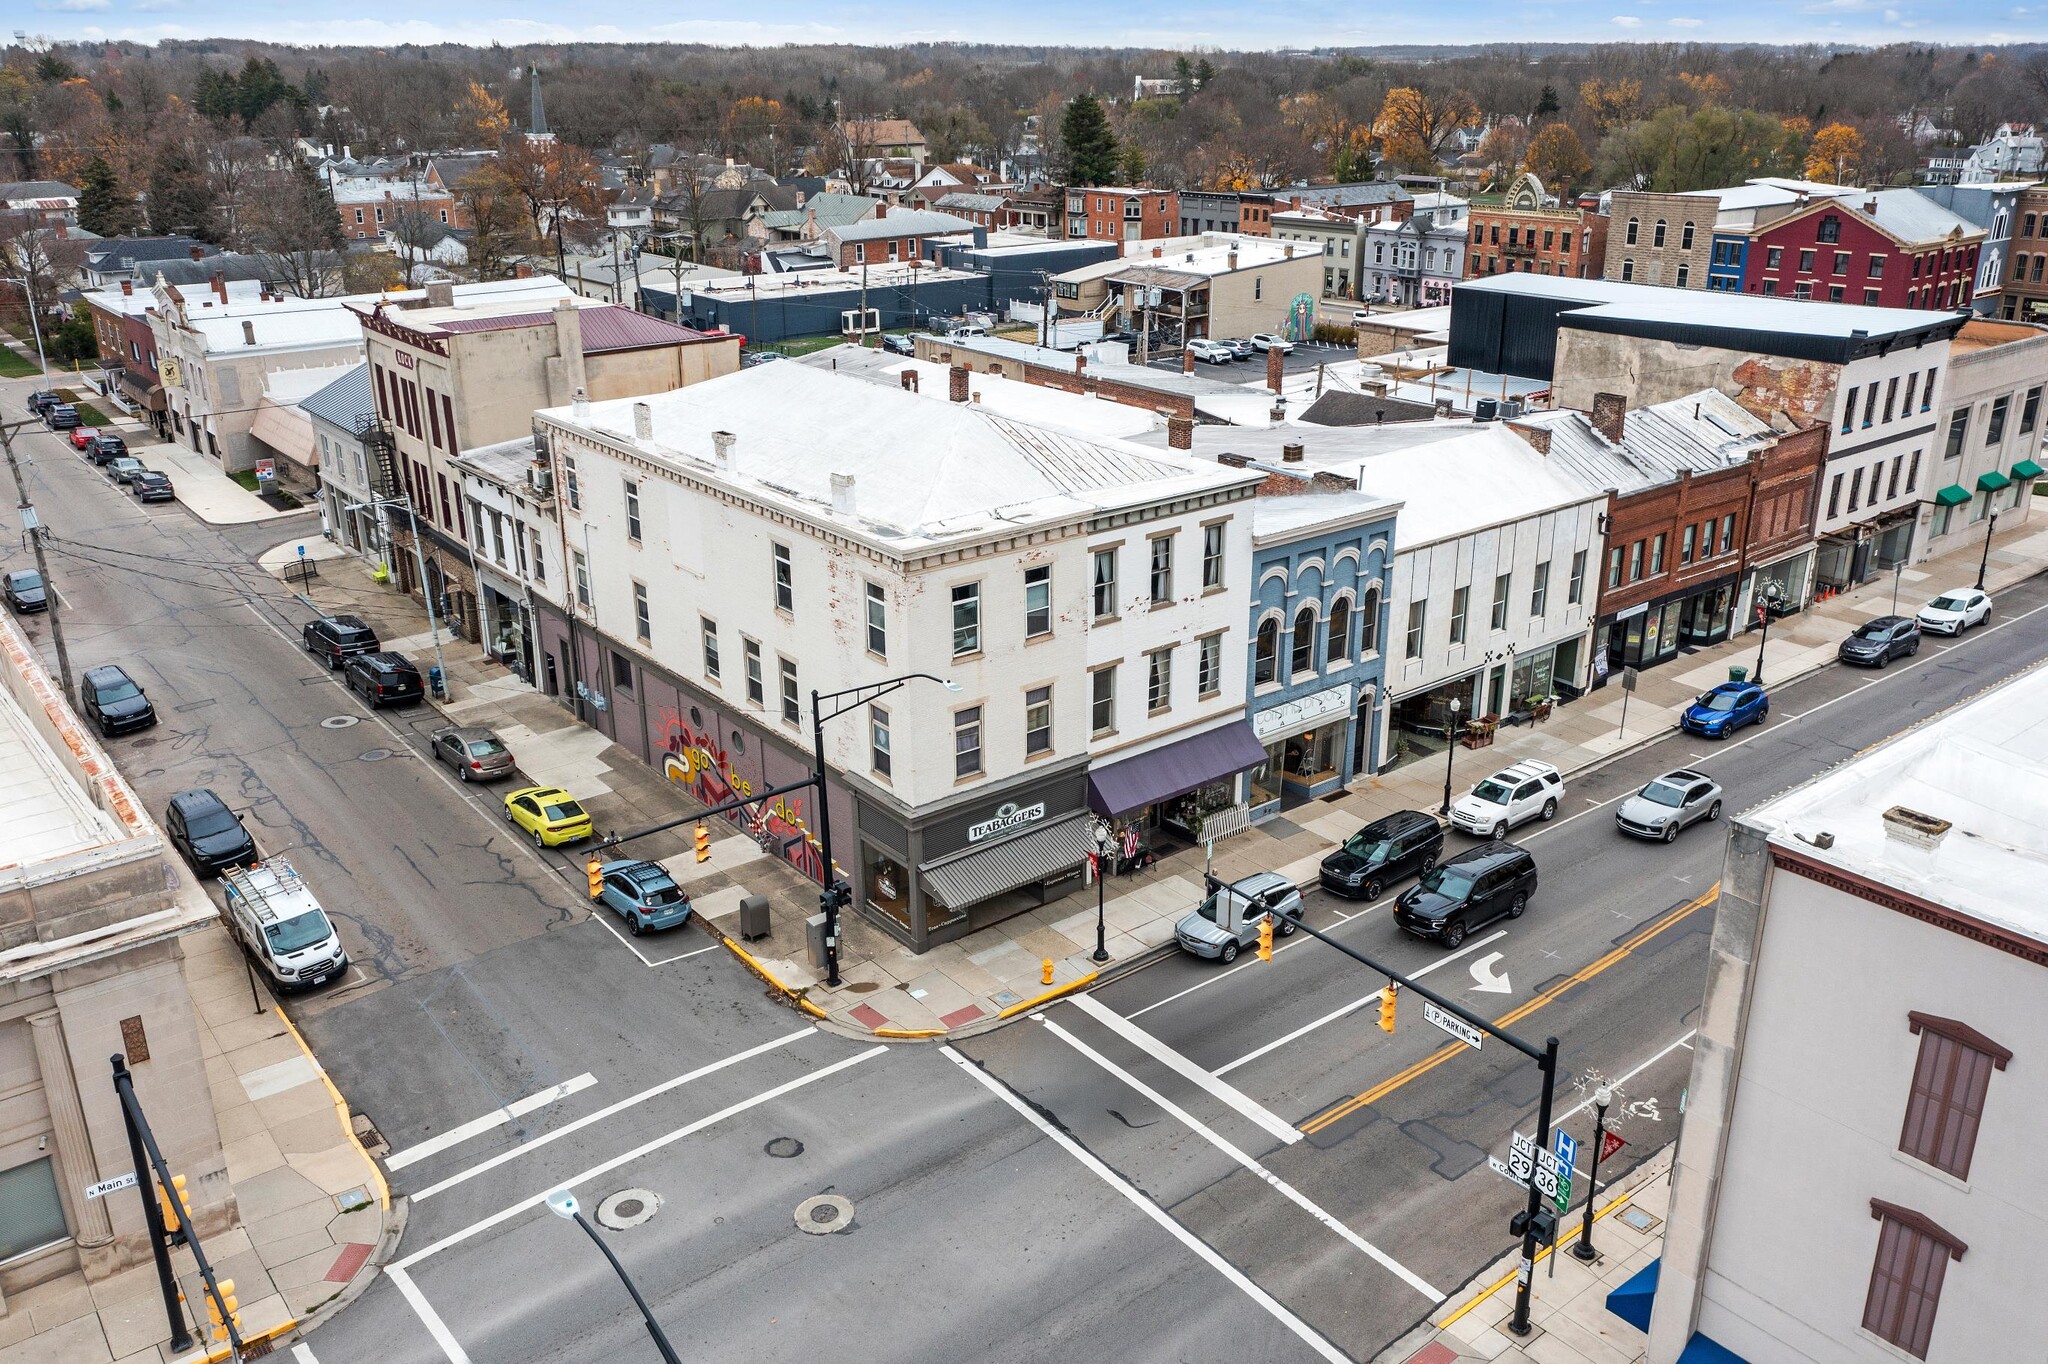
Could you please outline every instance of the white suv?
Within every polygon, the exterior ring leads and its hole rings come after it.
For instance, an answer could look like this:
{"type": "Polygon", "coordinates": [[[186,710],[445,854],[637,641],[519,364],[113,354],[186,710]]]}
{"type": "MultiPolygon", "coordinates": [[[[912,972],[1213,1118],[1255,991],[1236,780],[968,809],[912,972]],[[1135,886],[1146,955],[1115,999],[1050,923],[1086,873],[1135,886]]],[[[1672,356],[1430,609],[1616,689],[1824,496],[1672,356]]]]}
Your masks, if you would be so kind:
{"type": "Polygon", "coordinates": [[[1556,814],[1566,788],[1557,767],[1537,759],[1518,762],[1481,781],[1451,806],[1450,823],[1462,831],[1482,837],[1500,839],[1513,828],[1531,819],[1550,820],[1556,814]]]}

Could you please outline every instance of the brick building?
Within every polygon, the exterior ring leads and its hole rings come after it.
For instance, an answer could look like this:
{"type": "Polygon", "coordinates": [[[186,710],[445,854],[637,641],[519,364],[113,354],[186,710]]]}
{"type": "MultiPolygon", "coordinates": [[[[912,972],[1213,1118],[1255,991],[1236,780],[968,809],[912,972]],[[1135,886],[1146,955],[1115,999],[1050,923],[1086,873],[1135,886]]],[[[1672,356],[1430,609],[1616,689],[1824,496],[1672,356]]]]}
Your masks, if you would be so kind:
{"type": "Polygon", "coordinates": [[[921,255],[920,243],[927,238],[977,232],[977,223],[948,212],[892,208],[886,203],[877,204],[872,217],[853,223],[826,229],[823,236],[839,269],[914,260],[921,255]]]}
{"type": "Polygon", "coordinates": [[[1115,241],[1150,240],[1174,236],[1179,230],[1178,195],[1172,191],[1132,187],[1070,187],[1066,192],[1066,238],[1115,241]]]}
{"type": "Polygon", "coordinates": [[[2002,319],[2048,322],[2048,187],[2035,186],[2019,197],[2011,230],[2011,267],[2007,274],[1997,313],[2002,319]]]}
{"type": "Polygon", "coordinates": [[[1751,232],[1744,277],[1744,292],[1874,306],[1939,311],[1968,307],[1974,296],[1979,254],[1988,233],[1916,191],[1900,188],[1814,201],[1751,232]]]}
{"type": "Polygon", "coordinates": [[[1609,217],[1584,208],[1526,208],[1485,205],[1475,201],[1469,211],[1469,229],[1464,257],[1464,277],[1468,279],[1514,271],[1580,279],[1599,278],[1607,249],[1609,217]]]}
{"type": "Polygon", "coordinates": [[[1713,249],[1717,202],[1711,195],[1654,193],[1615,190],[1609,198],[1609,227],[1603,260],[1605,279],[1686,288],[1707,288],[1713,249]]]}

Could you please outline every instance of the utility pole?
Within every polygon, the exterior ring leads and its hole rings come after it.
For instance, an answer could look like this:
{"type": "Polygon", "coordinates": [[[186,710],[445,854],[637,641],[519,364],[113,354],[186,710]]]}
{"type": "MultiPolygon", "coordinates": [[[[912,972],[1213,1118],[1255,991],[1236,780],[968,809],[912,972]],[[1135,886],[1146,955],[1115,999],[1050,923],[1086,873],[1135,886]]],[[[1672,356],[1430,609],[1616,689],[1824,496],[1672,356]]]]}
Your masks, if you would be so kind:
{"type": "Polygon", "coordinates": [[[0,444],[17,490],[19,511],[24,531],[30,542],[39,574],[43,581],[53,642],[57,656],[62,688],[67,698],[71,698],[73,682],[61,621],[59,595],[51,579],[44,542],[45,533],[29,497],[19,463],[12,445],[12,433],[28,422],[10,424],[0,423],[0,444]]]}
{"type": "Polygon", "coordinates": [[[856,320],[856,330],[857,344],[862,348],[866,348],[868,279],[867,264],[862,262],[860,305],[856,320]]]}

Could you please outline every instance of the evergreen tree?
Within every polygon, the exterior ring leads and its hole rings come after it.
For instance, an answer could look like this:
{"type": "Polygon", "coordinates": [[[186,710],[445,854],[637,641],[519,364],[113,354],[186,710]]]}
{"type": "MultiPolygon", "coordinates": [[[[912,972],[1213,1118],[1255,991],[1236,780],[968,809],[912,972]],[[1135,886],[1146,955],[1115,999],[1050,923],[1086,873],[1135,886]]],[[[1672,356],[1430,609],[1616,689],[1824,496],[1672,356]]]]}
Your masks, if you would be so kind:
{"type": "Polygon", "coordinates": [[[1078,187],[1107,184],[1114,178],[1117,168],[1117,144],[1101,105],[1093,94],[1084,93],[1075,96],[1066,107],[1061,122],[1061,140],[1065,149],[1067,180],[1078,187]]]}
{"type": "Polygon", "coordinates": [[[1174,68],[1177,96],[1184,100],[1195,90],[1195,78],[1192,64],[1186,54],[1175,57],[1174,68]]]}
{"type": "Polygon", "coordinates": [[[1555,87],[1546,83],[1542,88],[1537,106],[1534,111],[1534,119],[1556,116],[1561,112],[1561,105],[1555,87]]]}
{"type": "Polygon", "coordinates": [[[1207,87],[1214,78],[1215,70],[1207,58],[1202,58],[1197,63],[1195,69],[1195,86],[1198,90],[1207,87]]]}
{"type": "Polygon", "coordinates": [[[102,156],[95,155],[87,165],[81,178],[78,218],[81,227],[102,237],[120,236],[133,227],[133,204],[121,191],[111,167],[102,156]]]}
{"type": "Polygon", "coordinates": [[[183,232],[211,242],[218,235],[213,212],[213,202],[205,166],[183,142],[172,142],[158,152],[148,181],[148,223],[152,232],[161,235],[183,232]]]}

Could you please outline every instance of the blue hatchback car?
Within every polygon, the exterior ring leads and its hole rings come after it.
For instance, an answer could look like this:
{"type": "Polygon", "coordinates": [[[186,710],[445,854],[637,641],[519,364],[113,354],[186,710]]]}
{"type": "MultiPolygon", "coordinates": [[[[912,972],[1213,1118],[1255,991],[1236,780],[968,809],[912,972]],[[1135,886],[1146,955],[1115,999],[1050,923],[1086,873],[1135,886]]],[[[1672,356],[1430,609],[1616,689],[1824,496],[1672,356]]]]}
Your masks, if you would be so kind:
{"type": "Polygon", "coordinates": [[[1725,738],[1745,725],[1764,722],[1769,710],[1768,696],[1761,685],[1753,682],[1727,682],[1719,685],[1698,697],[1685,711],[1680,722],[1680,730],[1710,738],[1725,738]]]}
{"type": "Polygon", "coordinates": [[[600,900],[622,916],[632,934],[639,935],[650,929],[667,929],[686,923],[692,908],[688,895],[659,863],[646,860],[615,860],[602,863],[600,900]]]}

